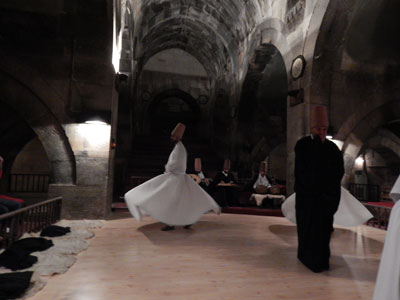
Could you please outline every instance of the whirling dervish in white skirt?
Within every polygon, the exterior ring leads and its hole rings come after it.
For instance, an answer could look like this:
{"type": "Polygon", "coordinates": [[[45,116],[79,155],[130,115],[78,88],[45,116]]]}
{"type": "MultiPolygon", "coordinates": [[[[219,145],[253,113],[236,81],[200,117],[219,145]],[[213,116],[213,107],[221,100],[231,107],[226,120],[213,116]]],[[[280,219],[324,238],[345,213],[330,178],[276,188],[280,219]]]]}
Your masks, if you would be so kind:
{"type": "Polygon", "coordinates": [[[132,215],[139,221],[145,216],[150,216],[166,224],[162,231],[173,230],[175,225],[183,226],[187,229],[193,224],[197,222],[203,214],[213,210],[216,213],[220,213],[220,208],[213,198],[200,187],[190,176],[186,174],[187,156],[186,150],[181,141],[185,128],[185,124],[179,123],[171,133],[171,139],[176,143],[174,148],[170,155],[167,163],[165,166],[165,173],[155,177],[148,181],[132,189],[125,194],[125,200],[132,215]]]}
{"type": "Polygon", "coordinates": [[[396,181],[389,195],[395,203],[390,213],[389,224],[385,240],[381,259],[374,291],[373,300],[399,300],[400,298],[400,236],[400,175],[396,181]]]}
{"type": "MultiPolygon", "coordinates": [[[[338,209],[334,216],[334,225],[348,226],[346,227],[357,226],[363,224],[373,217],[373,216],[367,208],[347,190],[341,186],[341,195],[338,209]]],[[[295,192],[291,196],[286,199],[282,205],[282,212],[285,217],[293,223],[296,223],[295,196],[295,192]]]]}

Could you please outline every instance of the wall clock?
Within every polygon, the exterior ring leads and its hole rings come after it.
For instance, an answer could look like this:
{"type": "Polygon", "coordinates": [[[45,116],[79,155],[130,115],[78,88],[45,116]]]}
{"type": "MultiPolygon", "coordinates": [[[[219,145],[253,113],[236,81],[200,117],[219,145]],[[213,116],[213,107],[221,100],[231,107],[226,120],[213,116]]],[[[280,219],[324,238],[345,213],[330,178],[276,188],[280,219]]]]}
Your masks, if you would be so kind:
{"type": "Polygon", "coordinates": [[[144,91],[142,94],[142,99],[145,101],[149,101],[151,98],[151,93],[147,91],[144,91]]]}
{"type": "Polygon", "coordinates": [[[205,95],[200,95],[198,98],[199,105],[200,104],[207,104],[208,100],[208,97],[205,95]]]}
{"type": "Polygon", "coordinates": [[[293,60],[290,73],[292,78],[292,79],[296,80],[300,78],[303,75],[306,63],[306,62],[305,58],[301,55],[299,55],[293,60]]]}

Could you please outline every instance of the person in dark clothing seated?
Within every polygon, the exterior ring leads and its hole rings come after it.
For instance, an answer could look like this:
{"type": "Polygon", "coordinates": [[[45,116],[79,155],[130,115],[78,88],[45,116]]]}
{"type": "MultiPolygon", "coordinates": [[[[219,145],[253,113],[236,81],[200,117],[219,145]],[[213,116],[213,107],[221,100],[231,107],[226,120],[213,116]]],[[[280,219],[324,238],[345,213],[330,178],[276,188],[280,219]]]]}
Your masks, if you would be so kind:
{"type": "Polygon", "coordinates": [[[3,214],[14,211],[20,208],[21,208],[21,203],[13,200],[11,200],[7,197],[2,195],[0,195],[0,214],[3,214]]]}
{"type": "Polygon", "coordinates": [[[230,171],[230,159],[225,159],[223,170],[216,174],[213,180],[211,189],[214,193],[216,198],[217,203],[222,207],[231,206],[239,206],[238,187],[234,175],[230,171]]]}
{"type": "MultiPolygon", "coordinates": [[[[8,213],[9,212],[19,209],[21,206],[21,202],[23,202],[22,200],[5,196],[1,195],[0,196],[0,214],[8,213]]],[[[3,170],[3,159],[0,155],[0,179],[2,178],[3,170]]]]}

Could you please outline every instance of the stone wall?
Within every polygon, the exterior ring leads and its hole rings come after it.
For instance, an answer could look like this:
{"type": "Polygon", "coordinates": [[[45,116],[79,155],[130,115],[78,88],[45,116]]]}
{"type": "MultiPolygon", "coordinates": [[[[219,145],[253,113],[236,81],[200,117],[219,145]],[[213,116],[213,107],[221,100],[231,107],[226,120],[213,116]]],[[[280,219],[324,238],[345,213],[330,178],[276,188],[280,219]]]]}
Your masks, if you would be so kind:
{"type": "Polygon", "coordinates": [[[109,199],[109,151],[110,129],[105,137],[107,141],[101,154],[83,143],[78,147],[79,135],[73,126],[77,128],[86,121],[94,117],[101,118],[110,124],[114,90],[115,71],[112,65],[113,33],[113,1],[108,0],[96,1],[74,1],[41,1],[32,5],[27,1],[1,1],[0,6],[0,34],[2,38],[0,65],[0,106],[7,106],[7,110],[12,111],[1,123],[1,142],[10,145],[6,150],[7,163],[20,171],[28,168],[23,157],[18,157],[18,152],[32,137],[39,141],[46,154],[32,151],[25,157],[29,160],[48,161],[51,185],[48,196],[64,196],[63,214],[69,218],[86,217],[103,218],[108,213],[109,199]],[[13,118],[28,126],[32,131],[21,130],[21,126],[6,126],[14,123],[13,118]]]}

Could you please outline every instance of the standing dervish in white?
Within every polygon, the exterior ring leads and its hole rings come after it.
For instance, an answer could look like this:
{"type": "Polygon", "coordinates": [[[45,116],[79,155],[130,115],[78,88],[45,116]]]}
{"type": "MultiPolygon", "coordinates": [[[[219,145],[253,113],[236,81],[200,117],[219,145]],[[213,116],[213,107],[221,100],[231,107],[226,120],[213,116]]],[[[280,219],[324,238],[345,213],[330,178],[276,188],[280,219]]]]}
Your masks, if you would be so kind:
{"type": "Polygon", "coordinates": [[[162,230],[167,231],[175,229],[175,226],[184,226],[185,229],[189,229],[191,225],[197,222],[204,213],[211,211],[220,214],[220,208],[213,198],[200,187],[190,176],[186,174],[187,157],[187,153],[185,148],[181,141],[185,128],[185,124],[179,123],[171,133],[171,140],[176,143],[174,148],[170,155],[166,165],[164,174],[157,176],[146,182],[132,189],[125,194],[125,200],[132,215],[139,221],[144,216],[148,215],[166,224],[162,230]]]}
{"type": "Polygon", "coordinates": [[[400,175],[396,181],[389,195],[395,203],[390,213],[389,224],[385,240],[382,254],[377,277],[373,298],[373,300],[400,300],[400,222],[400,175]]]}

